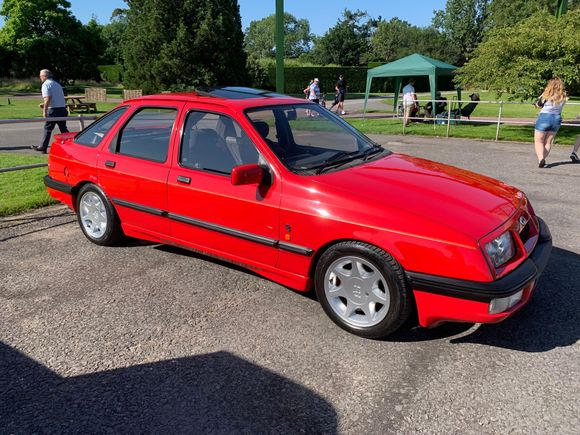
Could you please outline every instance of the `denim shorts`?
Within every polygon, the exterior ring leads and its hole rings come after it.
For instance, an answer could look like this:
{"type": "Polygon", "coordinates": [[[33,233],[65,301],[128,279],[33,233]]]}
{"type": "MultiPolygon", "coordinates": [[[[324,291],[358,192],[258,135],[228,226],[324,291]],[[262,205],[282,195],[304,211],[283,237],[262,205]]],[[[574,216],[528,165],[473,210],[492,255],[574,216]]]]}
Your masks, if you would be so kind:
{"type": "Polygon", "coordinates": [[[557,132],[560,128],[562,120],[560,115],[551,114],[547,113],[540,113],[537,118],[535,126],[535,130],[543,132],[557,132]]]}

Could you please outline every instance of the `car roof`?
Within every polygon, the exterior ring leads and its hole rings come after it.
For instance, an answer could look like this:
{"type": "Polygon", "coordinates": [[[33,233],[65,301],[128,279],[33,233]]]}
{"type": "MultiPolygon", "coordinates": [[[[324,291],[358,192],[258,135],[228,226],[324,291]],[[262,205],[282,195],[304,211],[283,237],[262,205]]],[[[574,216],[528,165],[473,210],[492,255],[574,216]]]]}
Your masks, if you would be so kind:
{"type": "Polygon", "coordinates": [[[194,92],[168,93],[144,96],[129,100],[126,102],[172,101],[209,103],[241,109],[264,106],[303,103],[305,100],[265,90],[243,87],[199,87],[194,92]]]}

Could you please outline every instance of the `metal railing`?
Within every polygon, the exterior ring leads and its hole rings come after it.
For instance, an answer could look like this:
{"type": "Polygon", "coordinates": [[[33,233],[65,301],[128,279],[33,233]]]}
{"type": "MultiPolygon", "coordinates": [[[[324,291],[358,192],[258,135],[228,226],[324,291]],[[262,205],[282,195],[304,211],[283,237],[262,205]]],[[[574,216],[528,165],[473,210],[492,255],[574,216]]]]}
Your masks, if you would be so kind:
{"type": "Polygon", "coordinates": [[[30,123],[47,122],[70,121],[78,121],[81,130],[85,128],[84,121],[92,121],[97,119],[97,116],[94,115],[88,116],[79,115],[75,117],[71,116],[65,117],[36,118],[18,119],[10,119],[0,120],[0,125],[11,124],[30,123]]]}
{"type": "MultiPolygon", "coordinates": [[[[496,124],[496,130],[495,141],[498,141],[500,132],[501,125],[535,126],[535,120],[523,120],[516,117],[505,117],[504,110],[505,105],[531,105],[531,102],[495,101],[486,101],[460,100],[454,99],[450,100],[434,100],[434,102],[444,102],[449,104],[449,108],[444,112],[447,116],[439,117],[416,117],[409,117],[408,120],[420,121],[433,123],[433,129],[438,124],[446,124],[446,137],[449,137],[450,127],[453,124],[496,124]],[[499,105],[497,118],[495,117],[484,118],[470,117],[466,120],[464,116],[454,116],[460,109],[470,103],[499,105]]],[[[580,120],[577,116],[578,122],[562,122],[561,126],[580,127],[580,120]]],[[[404,113],[402,115],[397,112],[393,118],[399,119],[403,119],[403,134],[405,134],[406,127],[404,113]]],[[[572,102],[568,101],[565,106],[579,106],[579,114],[580,112],[580,102],[572,102]]],[[[425,99],[427,100],[417,100],[420,106],[424,106],[433,100],[425,99]]],[[[530,117],[538,115],[531,115],[530,117]]]]}
{"type": "MultiPolygon", "coordinates": [[[[82,131],[85,127],[85,121],[95,121],[98,117],[94,115],[87,116],[81,115],[77,116],[41,118],[15,119],[0,120],[0,125],[30,123],[44,123],[48,121],[52,122],[65,121],[78,121],[80,129],[82,131]]],[[[0,173],[44,167],[48,165],[47,163],[39,163],[37,164],[23,165],[11,167],[0,168],[0,173]]]]}

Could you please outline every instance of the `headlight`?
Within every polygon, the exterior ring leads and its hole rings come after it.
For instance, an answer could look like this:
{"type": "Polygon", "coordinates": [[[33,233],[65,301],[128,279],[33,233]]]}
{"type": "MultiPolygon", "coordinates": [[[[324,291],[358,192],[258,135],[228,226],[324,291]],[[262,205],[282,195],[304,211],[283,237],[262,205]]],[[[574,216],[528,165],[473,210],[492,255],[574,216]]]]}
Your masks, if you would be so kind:
{"type": "Polygon", "coordinates": [[[514,244],[511,236],[509,232],[505,232],[500,236],[485,245],[485,250],[493,265],[497,268],[504,264],[508,261],[514,256],[515,252],[514,244]]]}

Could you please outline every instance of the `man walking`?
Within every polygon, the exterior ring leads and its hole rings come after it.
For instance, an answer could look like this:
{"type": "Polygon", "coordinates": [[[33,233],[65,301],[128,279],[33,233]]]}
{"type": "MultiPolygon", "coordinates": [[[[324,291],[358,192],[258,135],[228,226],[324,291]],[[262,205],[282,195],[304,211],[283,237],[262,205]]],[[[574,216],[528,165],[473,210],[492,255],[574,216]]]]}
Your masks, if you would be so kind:
{"type": "MultiPolygon", "coordinates": [[[[68,116],[63,90],[60,84],[54,80],[51,71],[44,69],[40,71],[39,77],[42,83],[43,111],[43,118],[65,117],[68,116]]],[[[57,124],[61,133],[65,133],[69,132],[65,121],[46,121],[44,128],[44,134],[42,143],[39,147],[31,146],[31,148],[39,152],[46,153],[48,148],[52,132],[57,124]]]]}
{"type": "Polygon", "coordinates": [[[404,125],[408,125],[410,121],[410,118],[412,118],[416,112],[417,107],[416,102],[417,98],[414,87],[415,82],[414,78],[411,78],[406,86],[402,89],[403,95],[404,121],[404,125]]]}

